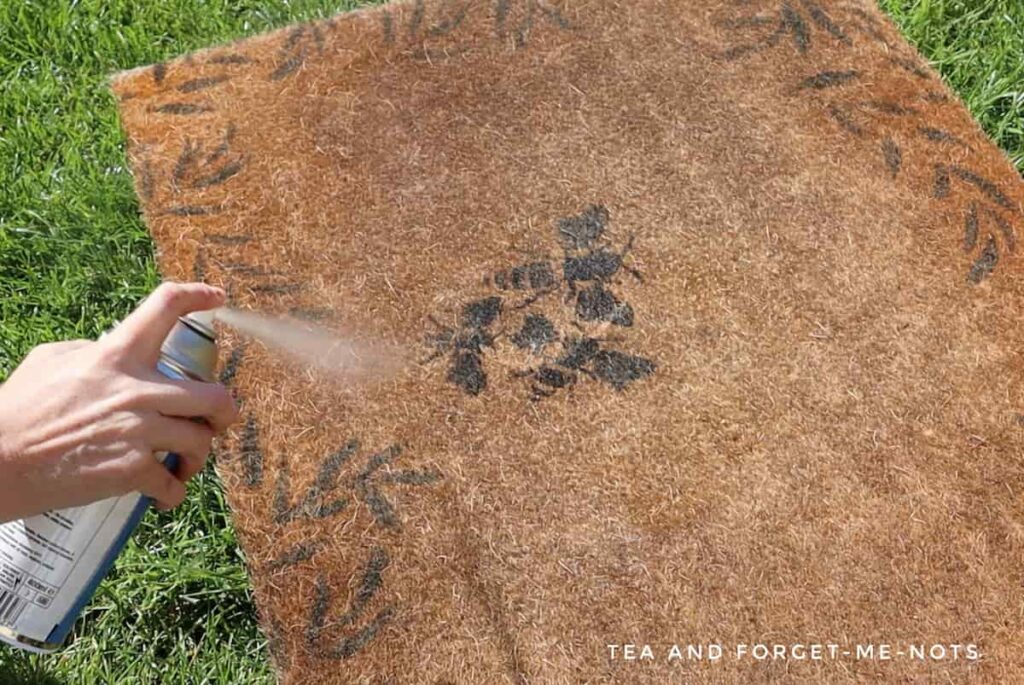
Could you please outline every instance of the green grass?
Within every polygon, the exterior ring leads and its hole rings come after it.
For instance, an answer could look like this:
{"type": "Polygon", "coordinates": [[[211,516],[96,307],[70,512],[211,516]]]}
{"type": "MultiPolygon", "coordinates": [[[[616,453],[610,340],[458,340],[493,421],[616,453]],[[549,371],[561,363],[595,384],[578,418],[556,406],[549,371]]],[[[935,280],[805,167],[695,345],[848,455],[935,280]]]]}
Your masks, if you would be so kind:
{"type": "MultiPolygon", "coordinates": [[[[150,241],[141,222],[125,159],[115,104],[105,85],[107,76],[119,70],[158,61],[204,46],[355,6],[345,0],[8,0],[0,3],[0,378],[4,378],[32,346],[46,341],[96,336],[126,314],[158,281],[150,241]]],[[[210,469],[193,484],[191,500],[176,513],[149,516],[76,629],[76,642],[57,655],[40,658],[0,648],[0,683],[258,683],[271,681],[264,642],[258,630],[242,560],[217,480],[210,469]]],[[[1024,171],[1024,4],[1016,0],[882,0],[882,5],[958,91],[992,137],[1024,171]]]]}

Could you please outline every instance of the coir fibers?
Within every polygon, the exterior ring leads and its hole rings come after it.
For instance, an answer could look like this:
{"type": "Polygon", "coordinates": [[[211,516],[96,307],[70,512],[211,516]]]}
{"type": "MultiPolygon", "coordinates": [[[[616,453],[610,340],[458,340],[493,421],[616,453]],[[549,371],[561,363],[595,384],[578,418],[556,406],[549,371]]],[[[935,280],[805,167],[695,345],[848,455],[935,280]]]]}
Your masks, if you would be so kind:
{"type": "Polygon", "coordinates": [[[412,365],[396,378],[349,387],[323,382],[254,344],[229,349],[226,376],[242,401],[244,419],[218,452],[276,665],[286,683],[543,683],[963,680],[1010,682],[1024,680],[1024,505],[1024,361],[1021,179],[937,77],[869,1],[439,0],[396,4],[289,29],[120,75],[115,81],[138,189],[166,277],[223,283],[236,305],[312,321],[331,330],[358,331],[414,351],[412,365]],[[737,644],[891,645],[893,658],[736,659],[737,644]],[[715,662],[668,658],[672,644],[722,643],[727,657],[715,662]],[[626,661],[607,646],[649,643],[653,661],[626,661]],[[910,657],[910,645],[947,645],[944,659],[910,657]],[[981,659],[953,658],[952,645],[977,644],[981,659]]]}

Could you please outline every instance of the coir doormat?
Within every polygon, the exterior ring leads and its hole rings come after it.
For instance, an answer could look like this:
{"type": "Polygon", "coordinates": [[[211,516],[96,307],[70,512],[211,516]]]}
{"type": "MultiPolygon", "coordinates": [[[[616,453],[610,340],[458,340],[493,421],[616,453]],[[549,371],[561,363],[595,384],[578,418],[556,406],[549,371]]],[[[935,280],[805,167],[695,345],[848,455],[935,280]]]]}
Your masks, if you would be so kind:
{"type": "Polygon", "coordinates": [[[230,349],[224,376],[242,399],[244,419],[219,456],[277,670],[286,683],[616,683],[909,680],[1012,682],[1024,679],[1024,470],[1024,299],[1021,179],[950,92],[870,2],[810,0],[438,1],[401,2],[292,28],[120,75],[115,81],[139,192],[165,276],[224,284],[237,304],[401,343],[414,360],[406,372],[368,387],[326,382],[226,333],[230,349]]]}

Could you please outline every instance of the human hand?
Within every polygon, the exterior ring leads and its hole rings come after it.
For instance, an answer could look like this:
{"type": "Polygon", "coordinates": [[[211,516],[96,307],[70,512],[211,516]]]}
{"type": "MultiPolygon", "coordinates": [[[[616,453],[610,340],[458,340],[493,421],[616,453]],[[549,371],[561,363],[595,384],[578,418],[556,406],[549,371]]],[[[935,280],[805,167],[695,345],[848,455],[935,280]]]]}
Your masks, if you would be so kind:
{"type": "Polygon", "coordinates": [[[0,388],[0,523],[54,509],[72,507],[136,491],[154,498],[161,509],[180,505],[186,494],[184,483],[203,468],[214,435],[229,426],[238,416],[231,394],[220,384],[168,379],[156,370],[160,347],[179,316],[194,311],[212,309],[223,304],[225,297],[222,290],[202,284],[161,284],[122,324],[98,341],[73,341],[42,345],[31,351],[0,388]],[[153,455],[159,451],[175,452],[181,459],[177,474],[172,474],[153,455]],[[203,417],[207,425],[188,420],[192,417],[203,417]]]}

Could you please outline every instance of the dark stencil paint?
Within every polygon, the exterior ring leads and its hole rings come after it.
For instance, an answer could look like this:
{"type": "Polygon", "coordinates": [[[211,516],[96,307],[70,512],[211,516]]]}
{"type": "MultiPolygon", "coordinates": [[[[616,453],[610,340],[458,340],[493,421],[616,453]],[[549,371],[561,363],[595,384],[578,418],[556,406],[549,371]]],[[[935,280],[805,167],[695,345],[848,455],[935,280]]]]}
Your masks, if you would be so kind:
{"type": "Polygon", "coordinates": [[[577,297],[576,310],[577,317],[584,321],[607,321],[623,327],[633,326],[634,314],[632,307],[627,303],[621,302],[609,291],[605,289],[601,283],[597,283],[592,286],[579,292],[577,297]]]}
{"type": "MultiPolygon", "coordinates": [[[[385,606],[363,627],[332,642],[322,635],[328,622],[327,618],[333,602],[333,590],[325,577],[321,576],[317,580],[314,597],[310,609],[310,615],[305,634],[307,643],[316,655],[322,658],[345,659],[355,655],[378,634],[381,628],[393,619],[395,612],[393,606],[385,606]]],[[[347,611],[339,617],[330,621],[332,627],[350,628],[363,616],[369,603],[381,590],[384,584],[383,575],[390,562],[389,556],[383,548],[375,547],[371,551],[363,576],[347,611]]]]}
{"type": "Polygon", "coordinates": [[[859,77],[859,72],[855,70],[847,71],[824,71],[807,78],[800,83],[799,89],[815,89],[819,90],[846,85],[859,77]]]}
{"type": "Polygon", "coordinates": [[[258,424],[254,415],[248,415],[241,436],[240,454],[244,483],[250,487],[256,487],[262,482],[264,466],[264,455],[260,444],[258,424]]]}
{"type": "Polygon", "coordinates": [[[620,391],[633,382],[652,374],[655,370],[655,364],[650,360],[640,357],[626,354],[613,350],[601,350],[594,356],[592,370],[598,378],[620,391]]]}
{"type": "Polygon", "coordinates": [[[309,542],[303,542],[296,545],[285,552],[280,556],[267,564],[263,569],[267,572],[273,572],[284,568],[293,566],[310,559],[325,546],[326,541],[322,539],[309,542]]]}
{"type": "Polygon", "coordinates": [[[562,219],[557,222],[557,228],[566,249],[579,250],[590,248],[604,233],[610,218],[610,214],[606,208],[600,205],[590,205],[579,215],[562,219]]]}
{"type": "Polygon", "coordinates": [[[325,519],[345,509],[350,501],[345,497],[329,498],[339,486],[339,474],[343,466],[358,450],[359,442],[351,439],[345,446],[325,457],[321,464],[316,478],[303,495],[294,506],[291,502],[290,467],[287,459],[283,459],[278,470],[273,507],[275,522],[286,523],[300,518],[317,519],[325,519]]]}
{"type": "Polygon", "coordinates": [[[534,262],[514,267],[507,271],[498,272],[494,276],[494,285],[501,290],[542,290],[550,288],[557,284],[557,279],[548,262],[534,262]]]}
{"type": "Polygon", "coordinates": [[[557,340],[558,334],[552,322],[542,315],[538,314],[528,314],[522,327],[511,339],[516,346],[522,349],[528,349],[535,354],[541,352],[547,344],[557,340]]]}
{"type": "Polygon", "coordinates": [[[902,153],[900,148],[890,137],[883,140],[881,145],[885,162],[891,176],[895,179],[901,170],[902,164],[902,153]]]}
{"type": "Polygon", "coordinates": [[[208,112],[212,111],[212,106],[180,102],[173,102],[153,107],[151,111],[158,113],[185,116],[208,112]]]}
{"type": "Polygon", "coordinates": [[[480,354],[462,350],[455,353],[447,377],[449,381],[461,388],[469,395],[479,395],[487,386],[487,377],[483,367],[483,363],[480,354]]]}
{"type": "MultiPolygon", "coordinates": [[[[614,291],[621,273],[626,273],[642,283],[643,279],[638,271],[627,264],[627,257],[633,247],[631,238],[621,250],[614,250],[608,243],[611,214],[605,205],[589,204],[578,214],[555,220],[554,225],[563,253],[560,277],[556,276],[549,261],[536,260],[493,274],[493,287],[505,291],[530,291],[526,301],[508,307],[498,295],[470,301],[460,309],[457,330],[433,322],[441,330],[427,339],[427,344],[435,350],[427,362],[447,353],[451,362],[445,379],[469,395],[479,395],[487,389],[486,349],[495,347],[495,340],[503,334],[492,333],[508,312],[527,309],[525,317],[507,337],[513,346],[539,358],[537,366],[512,372],[512,377],[528,380],[534,400],[549,397],[556,391],[573,386],[581,376],[602,382],[619,391],[654,372],[655,364],[646,358],[602,347],[598,338],[571,334],[564,337],[550,317],[539,311],[529,311],[542,299],[560,291],[562,305],[572,306],[573,328],[584,331],[584,324],[607,322],[620,327],[633,327],[636,317],[633,305],[620,299],[614,291]]],[[[491,285],[492,279],[484,279],[485,285],[491,285]]]]}
{"type": "Polygon", "coordinates": [[[393,445],[385,450],[371,456],[364,468],[355,479],[355,489],[359,497],[367,506],[378,524],[388,528],[399,528],[399,522],[393,506],[381,490],[385,484],[396,484],[416,486],[430,485],[441,479],[440,474],[434,471],[405,470],[394,472],[386,469],[401,453],[401,448],[397,445],[393,445]]]}
{"type": "Polygon", "coordinates": [[[501,306],[502,302],[500,297],[489,297],[484,299],[472,302],[464,306],[460,320],[460,325],[465,328],[476,329],[484,328],[492,324],[497,318],[501,311],[501,306]]]}
{"type": "Polygon", "coordinates": [[[968,274],[968,280],[975,284],[979,283],[991,274],[998,262],[999,255],[994,238],[990,235],[988,238],[986,245],[981,254],[973,264],[968,274]]]}

